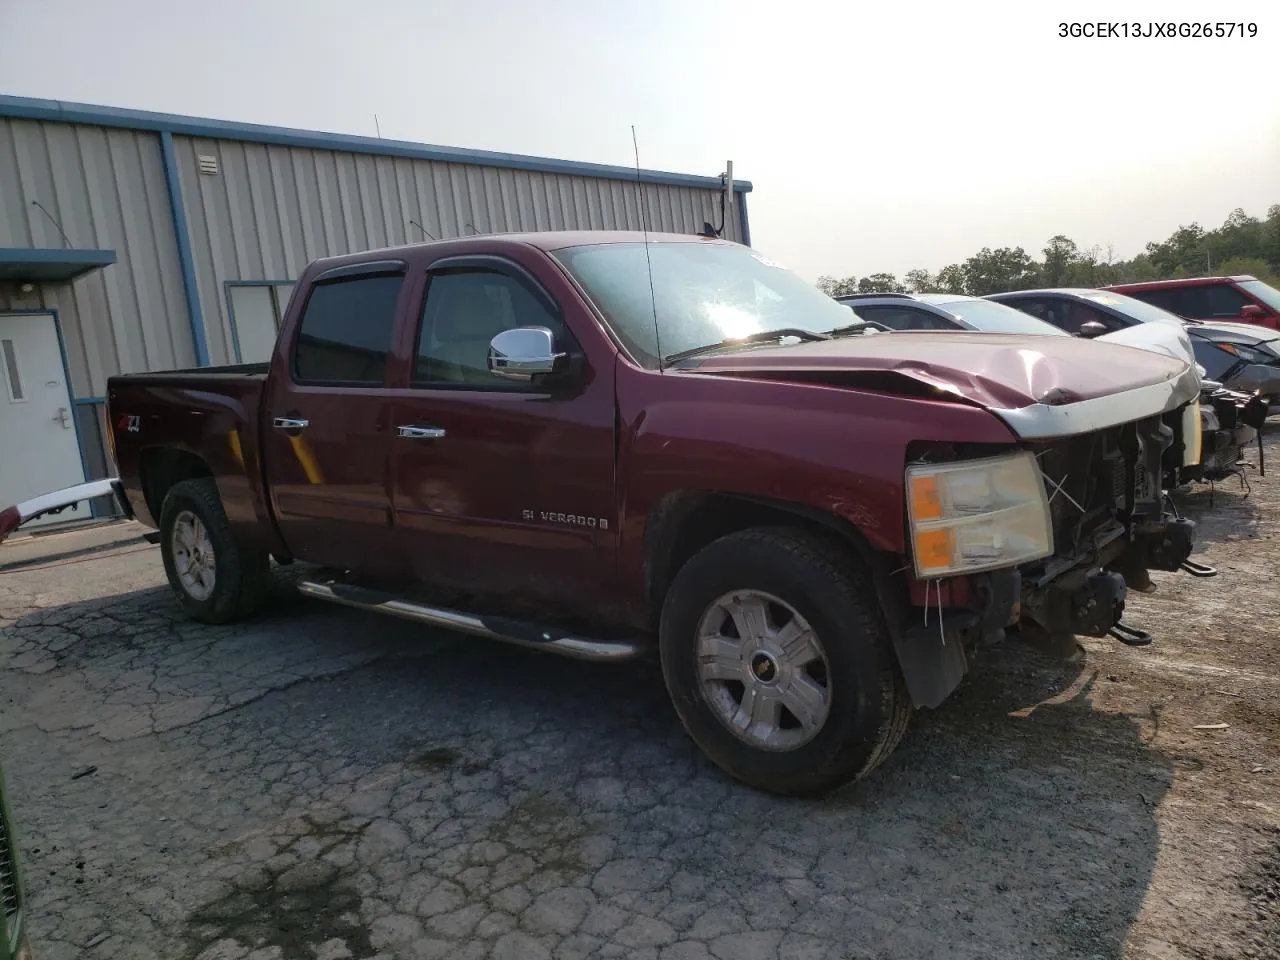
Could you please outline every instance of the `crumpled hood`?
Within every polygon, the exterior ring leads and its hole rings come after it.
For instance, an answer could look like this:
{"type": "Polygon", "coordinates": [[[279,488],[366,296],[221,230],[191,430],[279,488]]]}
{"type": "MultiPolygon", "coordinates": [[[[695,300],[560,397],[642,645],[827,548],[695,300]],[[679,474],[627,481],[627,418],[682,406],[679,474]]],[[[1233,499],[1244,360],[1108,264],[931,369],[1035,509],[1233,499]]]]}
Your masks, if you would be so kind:
{"type": "Polygon", "coordinates": [[[1141,323],[1095,338],[1094,343],[1112,343],[1158,353],[1195,365],[1194,351],[1189,337],[1183,328],[1171,324],[1157,323],[1141,323]]]}
{"type": "Polygon", "coordinates": [[[1155,415],[1179,407],[1199,394],[1199,376],[1191,363],[1159,352],[1078,338],[946,331],[862,335],[786,346],[770,345],[693,358],[670,369],[690,373],[790,379],[893,391],[895,380],[902,385],[899,389],[919,395],[922,384],[935,399],[962,399],[990,410],[1024,438],[1071,435],[1155,415]]]}

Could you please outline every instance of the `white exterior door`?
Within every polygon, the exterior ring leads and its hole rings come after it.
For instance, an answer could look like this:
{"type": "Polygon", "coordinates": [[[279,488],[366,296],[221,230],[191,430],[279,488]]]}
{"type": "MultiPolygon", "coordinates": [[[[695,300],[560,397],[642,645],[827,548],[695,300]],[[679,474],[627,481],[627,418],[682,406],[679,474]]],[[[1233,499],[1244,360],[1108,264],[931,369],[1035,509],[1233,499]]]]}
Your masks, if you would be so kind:
{"type": "MultiPolygon", "coordinates": [[[[38,495],[85,481],[70,396],[53,314],[0,314],[0,506],[12,505],[38,495]]],[[[91,515],[87,502],[59,514],[32,521],[23,529],[78,519],[88,519],[91,515]]]]}

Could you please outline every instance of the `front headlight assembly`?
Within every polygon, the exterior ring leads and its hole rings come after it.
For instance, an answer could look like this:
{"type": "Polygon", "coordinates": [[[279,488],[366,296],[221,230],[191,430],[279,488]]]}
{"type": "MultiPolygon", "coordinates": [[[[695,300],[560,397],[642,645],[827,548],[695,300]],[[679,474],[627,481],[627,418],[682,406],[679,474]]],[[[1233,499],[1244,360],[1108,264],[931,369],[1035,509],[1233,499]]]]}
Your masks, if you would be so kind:
{"type": "Polygon", "coordinates": [[[908,509],[915,574],[921,580],[1016,566],[1053,554],[1052,524],[1043,477],[1033,453],[1021,452],[997,457],[946,463],[909,465],[906,472],[908,509]]]}
{"type": "Polygon", "coordinates": [[[1265,364],[1274,362],[1274,358],[1255,348],[1230,342],[1218,342],[1214,344],[1220,349],[1237,357],[1247,363],[1260,363],[1265,364]]]}

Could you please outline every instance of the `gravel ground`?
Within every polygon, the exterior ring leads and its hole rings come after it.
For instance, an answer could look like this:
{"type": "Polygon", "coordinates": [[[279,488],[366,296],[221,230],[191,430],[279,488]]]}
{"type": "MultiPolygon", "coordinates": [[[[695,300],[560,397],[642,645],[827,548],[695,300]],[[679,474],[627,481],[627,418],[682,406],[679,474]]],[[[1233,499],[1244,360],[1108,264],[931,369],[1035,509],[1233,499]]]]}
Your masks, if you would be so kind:
{"type": "MultiPolygon", "coordinates": [[[[1159,593],[1133,601],[1128,621],[1157,635],[1145,650],[1090,639],[1084,663],[1058,663],[1014,647],[991,652],[942,710],[921,713],[901,749],[868,781],[821,802],[778,800],[732,784],[704,761],[683,735],[651,665],[589,666],[282,595],[268,616],[250,624],[211,629],[177,619],[154,547],[142,544],[0,574],[0,746],[22,842],[39,959],[339,960],[343,958],[796,958],[1280,958],[1280,673],[1273,574],[1280,559],[1280,476],[1257,479],[1247,499],[1234,483],[1179,499],[1201,523],[1199,559],[1221,568],[1217,580],[1158,574],[1159,593]]],[[[1271,427],[1268,459],[1280,471],[1280,428],[1271,427]]]]}

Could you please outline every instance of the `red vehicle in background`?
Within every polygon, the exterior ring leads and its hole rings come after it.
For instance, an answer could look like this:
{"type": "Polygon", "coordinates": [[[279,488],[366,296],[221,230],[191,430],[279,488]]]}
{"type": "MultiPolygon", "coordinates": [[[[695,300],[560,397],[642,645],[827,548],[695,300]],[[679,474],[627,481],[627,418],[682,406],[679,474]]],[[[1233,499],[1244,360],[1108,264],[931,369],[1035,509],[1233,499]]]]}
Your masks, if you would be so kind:
{"type": "Polygon", "coordinates": [[[1103,289],[1125,294],[1191,320],[1221,323],[1243,322],[1280,330],[1280,291],[1250,275],[1225,277],[1204,277],[1112,285],[1103,289]]]}

